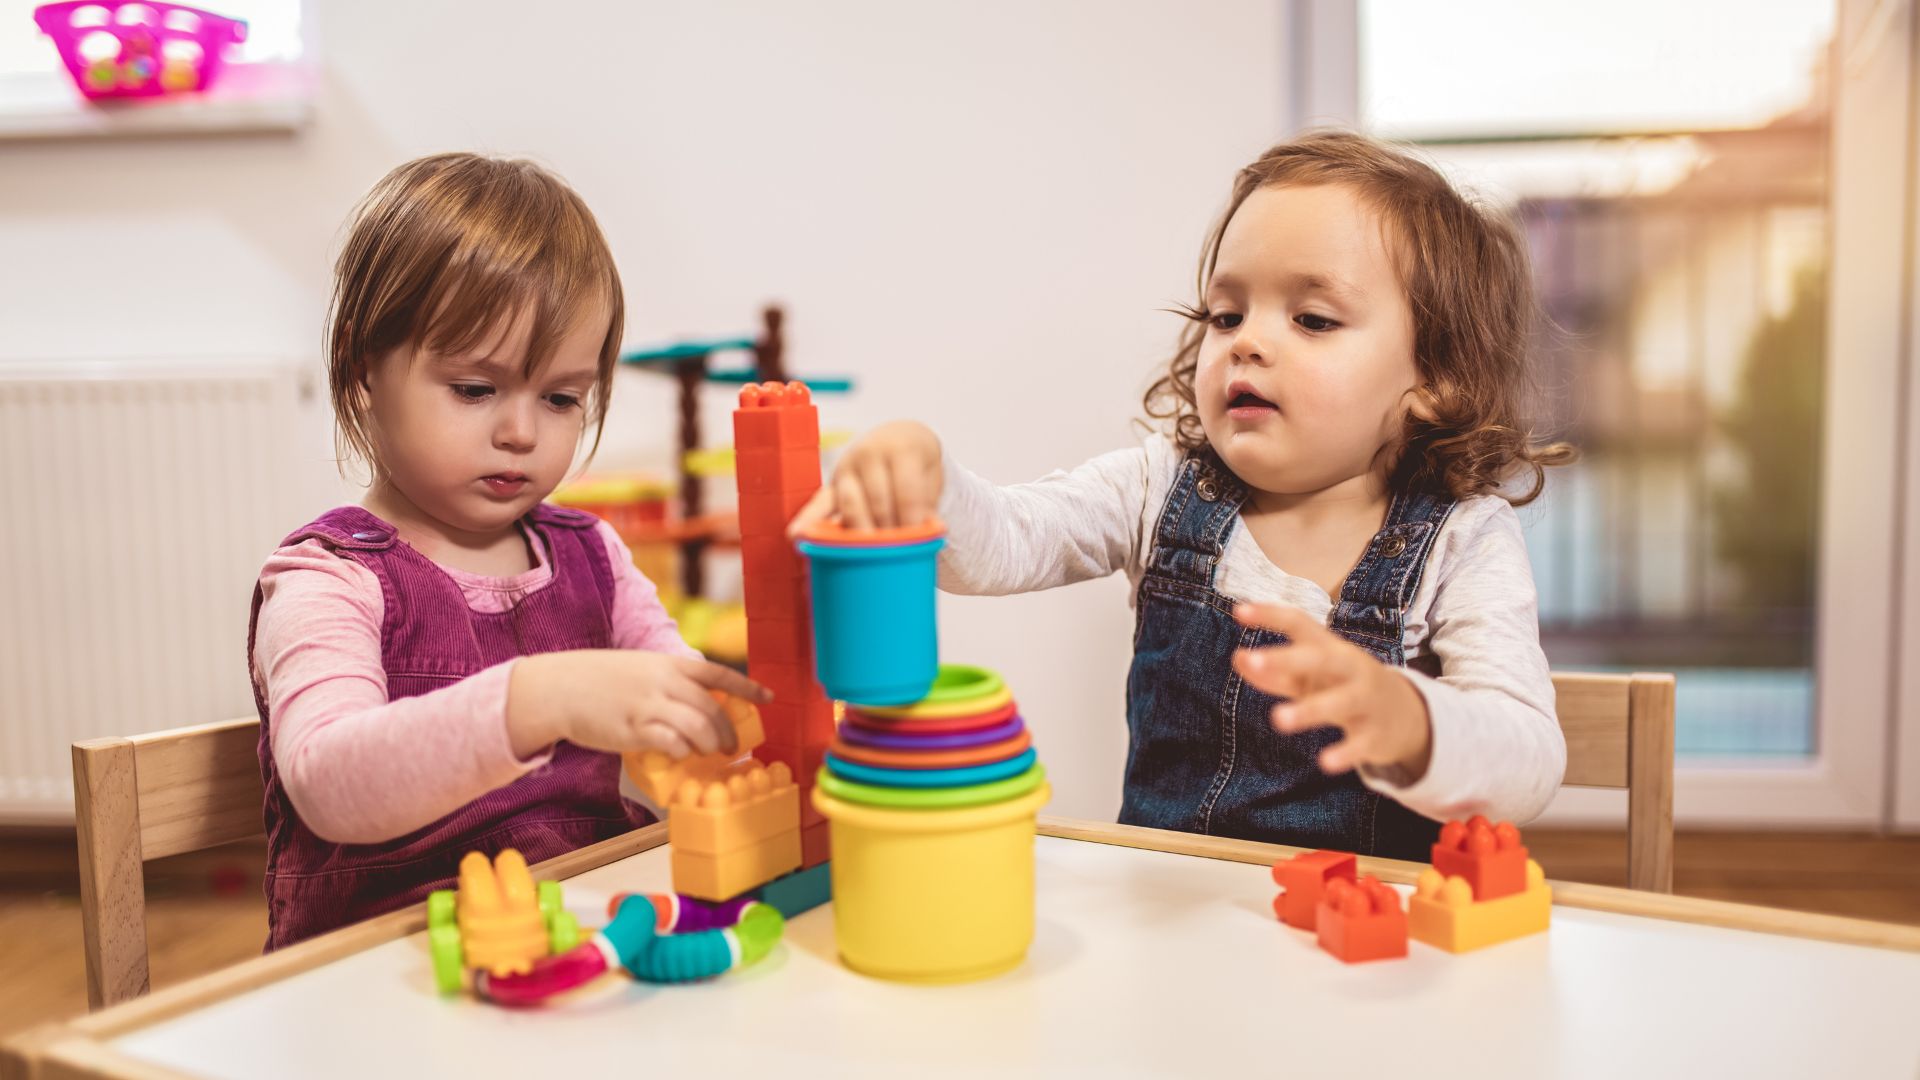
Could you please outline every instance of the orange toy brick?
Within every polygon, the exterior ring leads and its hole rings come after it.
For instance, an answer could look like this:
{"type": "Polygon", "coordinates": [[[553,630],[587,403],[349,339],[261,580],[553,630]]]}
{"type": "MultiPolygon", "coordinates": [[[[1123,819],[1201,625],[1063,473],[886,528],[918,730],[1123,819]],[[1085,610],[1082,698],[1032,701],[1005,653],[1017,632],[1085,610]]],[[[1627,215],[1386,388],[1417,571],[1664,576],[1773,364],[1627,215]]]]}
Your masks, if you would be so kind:
{"type": "Polygon", "coordinates": [[[763,842],[719,855],[670,849],[670,864],[674,890],[685,895],[713,902],[725,902],[801,867],[800,830],[791,829],[763,842]]]}
{"type": "Polygon", "coordinates": [[[1329,881],[1340,879],[1350,882],[1356,881],[1357,857],[1352,853],[1321,850],[1301,854],[1287,860],[1276,861],[1272,868],[1273,881],[1285,890],[1274,899],[1274,911],[1283,923],[1296,928],[1310,931],[1316,928],[1316,911],[1329,881]]]}
{"type": "Polygon", "coordinates": [[[733,418],[736,450],[763,449],[803,449],[817,453],[819,445],[818,415],[807,386],[800,382],[770,383],[750,384],[742,388],[733,418]]]}
{"type": "Polygon", "coordinates": [[[822,485],[821,455],[817,445],[805,449],[769,447],[742,447],[736,451],[737,489],[742,494],[779,494],[795,491],[813,491],[822,485]]]}
{"type": "Polygon", "coordinates": [[[1338,877],[1328,883],[1316,913],[1316,932],[1321,947],[1345,963],[1351,963],[1406,956],[1408,951],[1408,921],[1397,892],[1370,875],[1362,875],[1353,883],[1338,877]]]}
{"type": "Polygon", "coordinates": [[[802,865],[806,870],[826,863],[830,857],[830,828],[827,822],[823,821],[818,824],[806,826],[801,832],[802,854],[802,865]]]}
{"type": "Polygon", "coordinates": [[[1459,877],[1467,880],[1476,900],[1484,901],[1517,894],[1526,890],[1528,851],[1522,844],[1519,830],[1509,821],[1493,825],[1483,816],[1476,815],[1465,822],[1451,821],[1442,828],[1438,842],[1432,847],[1432,865],[1444,878],[1459,877]]]}
{"type": "Polygon", "coordinates": [[[706,854],[721,854],[766,841],[799,827],[798,790],[788,766],[777,761],[769,768],[755,762],[724,780],[705,783],[688,778],[668,808],[669,842],[677,849],[706,854]]]}
{"type": "Polygon", "coordinates": [[[1465,879],[1458,877],[1445,878],[1432,867],[1422,872],[1409,908],[1409,934],[1413,938],[1450,952],[1461,953],[1548,930],[1551,919],[1551,892],[1538,862],[1528,860],[1526,867],[1528,885],[1524,892],[1487,901],[1475,901],[1465,879]]]}
{"type": "Polygon", "coordinates": [[[767,618],[754,622],[749,622],[747,634],[749,662],[763,660],[771,663],[802,664],[811,670],[813,662],[812,647],[812,631],[810,622],[797,618],[767,618]]]}
{"type": "Polygon", "coordinates": [[[784,492],[776,494],[750,494],[742,496],[738,509],[739,528],[743,538],[783,537],[787,526],[813,495],[813,490],[784,492]]]}

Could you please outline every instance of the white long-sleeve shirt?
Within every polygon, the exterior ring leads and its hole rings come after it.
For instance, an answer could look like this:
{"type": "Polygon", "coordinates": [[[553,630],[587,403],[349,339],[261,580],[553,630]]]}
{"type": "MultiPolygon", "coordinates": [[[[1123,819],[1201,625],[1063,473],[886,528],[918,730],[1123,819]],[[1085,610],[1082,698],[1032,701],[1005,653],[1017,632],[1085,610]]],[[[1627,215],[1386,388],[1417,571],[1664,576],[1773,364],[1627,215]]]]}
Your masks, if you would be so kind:
{"type": "MultiPolygon", "coordinates": [[[[1518,517],[1504,498],[1483,495],[1460,501],[1441,528],[1404,619],[1403,651],[1407,659],[1432,654],[1443,672],[1439,679],[1401,668],[1426,701],[1432,732],[1431,760],[1426,775],[1405,787],[1363,768],[1366,785],[1429,817],[1442,821],[1479,814],[1523,824],[1544,810],[1564,775],[1566,753],[1547,662],[1539,642],[1536,593],[1518,517]]],[[[1162,508],[1178,474],[1183,455],[1168,438],[1153,434],[1140,446],[1106,453],[1070,471],[1058,471],[1031,483],[1000,487],[947,460],[939,513],[948,526],[948,543],[940,558],[939,587],[972,596],[1032,592],[1125,571],[1137,594],[1162,508]]],[[[1237,600],[1292,605],[1325,622],[1334,602],[1319,585],[1276,566],[1237,520],[1215,571],[1215,590],[1237,600]]]]}

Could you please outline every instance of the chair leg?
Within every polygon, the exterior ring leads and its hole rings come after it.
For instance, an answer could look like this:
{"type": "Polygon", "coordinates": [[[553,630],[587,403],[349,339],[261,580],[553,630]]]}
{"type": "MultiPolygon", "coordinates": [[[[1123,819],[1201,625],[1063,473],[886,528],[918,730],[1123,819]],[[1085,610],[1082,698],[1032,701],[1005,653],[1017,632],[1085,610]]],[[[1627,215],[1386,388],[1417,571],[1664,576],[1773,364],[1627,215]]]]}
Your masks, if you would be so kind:
{"type": "Polygon", "coordinates": [[[1673,798],[1675,697],[1673,676],[1635,674],[1629,688],[1628,759],[1628,883],[1631,888],[1670,894],[1673,887],[1673,798]]]}
{"type": "Polygon", "coordinates": [[[97,1009],[146,993],[150,987],[144,905],[143,862],[134,743],[124,739],[111,738],[75,743],[72,749],[86,972],[90,1008],[97,1009]]]}

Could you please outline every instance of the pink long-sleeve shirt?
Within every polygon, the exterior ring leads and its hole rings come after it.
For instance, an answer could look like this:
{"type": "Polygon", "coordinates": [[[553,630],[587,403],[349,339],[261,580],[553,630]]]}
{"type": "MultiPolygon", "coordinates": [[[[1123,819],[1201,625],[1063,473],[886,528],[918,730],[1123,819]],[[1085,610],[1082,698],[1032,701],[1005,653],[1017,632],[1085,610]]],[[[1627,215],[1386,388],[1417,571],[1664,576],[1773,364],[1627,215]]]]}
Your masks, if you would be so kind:
{"type": "MultiPolygon", "coordinates": [[[[542,765],[551,754],[520,760],[511,749],[504,713],[513,660],[490,667],[442,690],[390,701],[380,647],[384,604],[379,581],[368,568],[328,550],[320,540],[308,540],[274,551],[259,576],[262,595],[251,665],[253,677],[272,718],[270,751],[288,795],[305,824],[318,836],[337,843],[377,843],[407,834],[542,765]]],[[[655,586],[634,567],[630,553],[611,527],[601,521],[596,530],[605,543],[614,581],[612,646],[695,656],[660,602],[655,586]]],[[[551,555],[535,542],[536,566],[512,577],[490,577],[442,567],[475,612],[505,612],[552,581],[551,555]]]]}

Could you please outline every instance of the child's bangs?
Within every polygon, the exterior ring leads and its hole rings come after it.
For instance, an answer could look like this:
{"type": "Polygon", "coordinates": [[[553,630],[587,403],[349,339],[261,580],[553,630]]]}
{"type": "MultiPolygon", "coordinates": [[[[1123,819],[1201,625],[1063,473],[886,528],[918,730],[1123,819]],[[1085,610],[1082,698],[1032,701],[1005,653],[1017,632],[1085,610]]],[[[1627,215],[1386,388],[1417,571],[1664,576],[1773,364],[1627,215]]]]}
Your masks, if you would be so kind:
{"type": "Polygon", "coordinates": [[[463,356],[502,338],[523,320],[530,320],[528,347],[521,374],[530,379],[550,361],[562,338],[597,308],[607,316],[613,315],[612,268],[592,250],[552,250],[552,245],[522,254],[514,251],[458,251],[431,287],[421,309],[424,322],[414,337],[424,349],[442,356],[463,356]]]}

